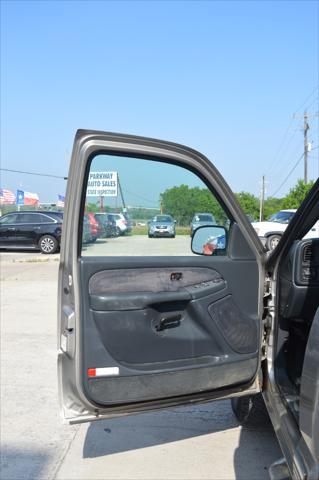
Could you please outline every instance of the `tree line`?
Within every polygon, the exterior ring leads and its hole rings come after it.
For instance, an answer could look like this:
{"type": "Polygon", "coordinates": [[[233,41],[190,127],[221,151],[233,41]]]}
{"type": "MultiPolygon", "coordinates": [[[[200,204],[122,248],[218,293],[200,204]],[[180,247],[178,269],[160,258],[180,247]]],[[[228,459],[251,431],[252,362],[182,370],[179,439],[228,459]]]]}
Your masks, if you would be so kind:
{"type": "MultiPolygon", "coordinates": [[[[189,225],[195,213],[205,212],[213,214],[218,224],[225,224],[227,217],[218,201],[207,188],[191,187],[182,183],[182,185],[167,189],[160,195],[160,199],[162,212],[172,215],[177,221],[178,225],[185,226],[189,225]]],[[[306,184],[301,180],[298,180],[297,184],[291,189],[286,196],[281,198],[269,197],[264,201],[264,219],[268,219],[273,214],[282,209],[291,209],[298,208],[314,183],[313,181],[306,184]]],[[[256,196],[248,192],[243,191],[235,194],[244,212],[252,219],[258,221],[260,201],[256,196]]]]}

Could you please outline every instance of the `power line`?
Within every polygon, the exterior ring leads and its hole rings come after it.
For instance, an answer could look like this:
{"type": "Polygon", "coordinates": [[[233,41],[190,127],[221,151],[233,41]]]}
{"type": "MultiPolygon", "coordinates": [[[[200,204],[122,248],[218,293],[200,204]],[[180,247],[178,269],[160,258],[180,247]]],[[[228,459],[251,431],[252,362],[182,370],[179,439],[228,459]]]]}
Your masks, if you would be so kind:
{"type": "MultiPolygon", "coordinates": [[[[278,156],[285,142],[289,131],[291,127],[294,120],[294,117],[291,117],[290,121],[288,125],[287,129],[286,129],[278,148],[277,149],[272,161],[267,171],[268,172],[272,169],[276,162],[278,156]]],[[[295,130],[292,136],[291,138],[290,136],[290,142],[294,136],[294,135],[296,132],[296,130],[295,130]]]]}
{"type": "Polygon", "coordinates": [[[271,196],[271,197],[275,197],[275,196],[281,189],[289,178],[296,168],[300,162],[303,158],[304,157],[304,153],[302,153],[302,154],[293,167],[289,173],[279,187],[271,196]]]}
{"type": "Polygon", "coordinates": [[[0,168],[0,170],[9,172],[20,173],[30,175],[41,176],[46,177],[57,178],[67,180],[68,177],[65,177],[56,175],[39,173],[40,172],[32,172],[16,170],[3,168],[0,168]]]}
{"type": "Polygon", "coordinates": [[[300,149],[300,143],[299,141],[297,145],[295,143],[294,148],[290,148],[285,156],[285,158],[284,162],[277,167],[275,167],[271,175],[274,178],[279,179],[277,178],[282,178],[295,162],[295,158],[299,155],[300,149]]]}
{"type": "MultiPolygon", "coordinates": [[[[277,165],[281,163],[280,160],[277,162],[279,155],[285,144],[286,143],[287,143],[286,148],[291,142],[295,134],[298,129],[298,127],[294,131],[292,135],[288,141],[288,143],[286,142],[288,134],[289,131],[293,123],[294,118],[296,114],[301,108],[305,106],[309,99],[311,99],[314,94],[318,89],[319,88],[319,84],[314,87],[314,88],[311,92],[306,98],[304,102],[297,108],[291,118],[287,128],[286,129],[283,136],[281,141],[272,160],[269,165],[268,170],[267,168],[266,173],[270,173],[271,170],[277,165]]],[[[312,99],[310,106],[307,106],[310,108],[313,104],[318,98],[317,96],[313,101],[312,99]]]]}
{"type": "Polygon", "coordinates": [[[308,110],[312,108],[311,107],[317,102],[318,104],[319,96],[317,96],[311,103],[307,105],[307,108],[308,110]]]}
{"type": "Polygon", "coordinates": [[[315,91],[319,88],[319,84],[318,83],[312,91],[311,94],[308,95],[306,99],[294,113],[294,115],[302,108],[304,107],[307,102],[313,95],[315,91]]]}
{"type": "Polygon", "coordinates": [[[153,205],[155,205],[154,201],[148,199],[142,196],[132,192],[122,187],[123,190],[130,195],[136,196],[135,197],[145,201],[150,204],[153,205]]]}
{"type": "MultiPolygon", "coordinates": [[[[292,150],[296,150],[296,146],[299,149],[295,144],[296,140],[295,136],[299,129],[298,125],[292,132],[288,140],[282,144],[283,148],[279,156],[280,151],[278,150],[271,168],[268,169],[268,177],[270,176],[272,177],[279,172],[284,169],[286,170],[285,164],[287,156],[291,157],[292,150]]],[[[292,117],[291,122],[294,120],[292,117]]]]}

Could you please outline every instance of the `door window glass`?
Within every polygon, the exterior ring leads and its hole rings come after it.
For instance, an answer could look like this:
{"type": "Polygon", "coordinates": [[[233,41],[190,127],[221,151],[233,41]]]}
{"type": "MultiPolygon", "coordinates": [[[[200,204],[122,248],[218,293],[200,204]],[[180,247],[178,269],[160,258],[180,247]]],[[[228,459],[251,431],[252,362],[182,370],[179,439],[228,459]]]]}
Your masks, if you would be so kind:
{"type": "Polygon", "coordinates": [[[2,218],[0,218],[0,224],[3,225],[9,224],[13,224],[17,223],[17,214],[10,214],[2,218]]]}
{"type": "Polygon", "coordinates": [[[39,215],[35,214],[28,213],[24,213],[18,216],[18,222],[16,223],[23,224],[30,224],[41,223],[41,219],[39,219],[39,215]]]}
{"type": "Polygon", "coordinates": [[[319,220],[317,220],[314,224],[309,230],[305,236],[304,238],[319,238],[319,220]]]}
{"type": "Polygon", "coordinates": [[[51,218],[50,216],[43,214],[37,214],[37,222],[42,223],[53,223],[55,222],[54,218],[51,218]]]}
{"type": "MultiPolygon", "coordinates": [[[[95,240],[82,243],[82,255],[107,256],[182,256],[195,255],[191,247],[192,243],[191,238],[197,228],[207,228],[216,225],[228,228],[230,222],[223,208],[206,185],[197,175],[181,166],[148,159],[101,154],[92,159],[87,182],[84,214],[95,214],[101,226],[95,233],[95,240]]],[[[226,254],[226,244],[222,250],[214,249],[214,254],[226,254]]]]}

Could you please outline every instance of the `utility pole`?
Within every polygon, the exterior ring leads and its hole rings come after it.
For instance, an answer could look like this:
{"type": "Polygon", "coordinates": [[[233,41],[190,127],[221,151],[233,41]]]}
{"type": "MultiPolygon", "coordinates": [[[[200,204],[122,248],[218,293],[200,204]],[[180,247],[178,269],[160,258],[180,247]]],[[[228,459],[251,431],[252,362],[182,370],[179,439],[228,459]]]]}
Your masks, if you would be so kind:
{"type": "MultiPolygon", "coordinates": [[[[303,117],[303,122],[304,120],[302,131],[303,129],[304,141],[304,183],[307,184],[308,182],[308,154],[310,150],[310,145],[308,141],[308,131],[310,128],[310,126],[308,122],[310,118],[313,118],[318,117],[318,112],[313,115],[308,116],[307,110],[305,110],[303,117]]],[[[295,115],[292,117],[297,119],[302,118],[295,115]]]]}
{"type": "Polygon", "coordinates": [[[103,212],[104,210],[104,197],[102,196],[100,196],[100,212],[103,212]]]}
{"type": "Polygon", "coordinates": [[[119,174],[118,176],[118,185],[119,189],[122,202],[123,207],[121,208],[123,208],[123,212],[127,212],[127,208],[125,202],[123,193],[120,181],[119,174]]]}
{"type": "Polygon", "coordinates": [[[265,175],[263,175],[262,178],[262,185],[260,195],[260,203],[259,220],[260,222],[263,221],[264,215],[264,209],[265,191],[265,175]]]}
{"type": "Polygon", "coordinates": [[[305,110],[304,115],[304,124],[303,128],[304,136],[304,183],[307,184],[308,182],[308,138],[307,133],[309,129],[308,118],[307,110],[305,110]]]}

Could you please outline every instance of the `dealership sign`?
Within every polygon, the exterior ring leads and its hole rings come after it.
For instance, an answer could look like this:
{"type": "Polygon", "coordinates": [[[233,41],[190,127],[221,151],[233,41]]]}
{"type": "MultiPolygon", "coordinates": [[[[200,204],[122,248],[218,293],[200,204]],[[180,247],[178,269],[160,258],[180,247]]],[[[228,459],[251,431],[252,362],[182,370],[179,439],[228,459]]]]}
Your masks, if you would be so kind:
{"type": "Polygon", "coordinates": [[[117,172],[103,172],[90,172],[89,174],[87,190],[87,197],[97,196],[100,197],[116,197],[118,194],[118,181],[117,172]]]}

